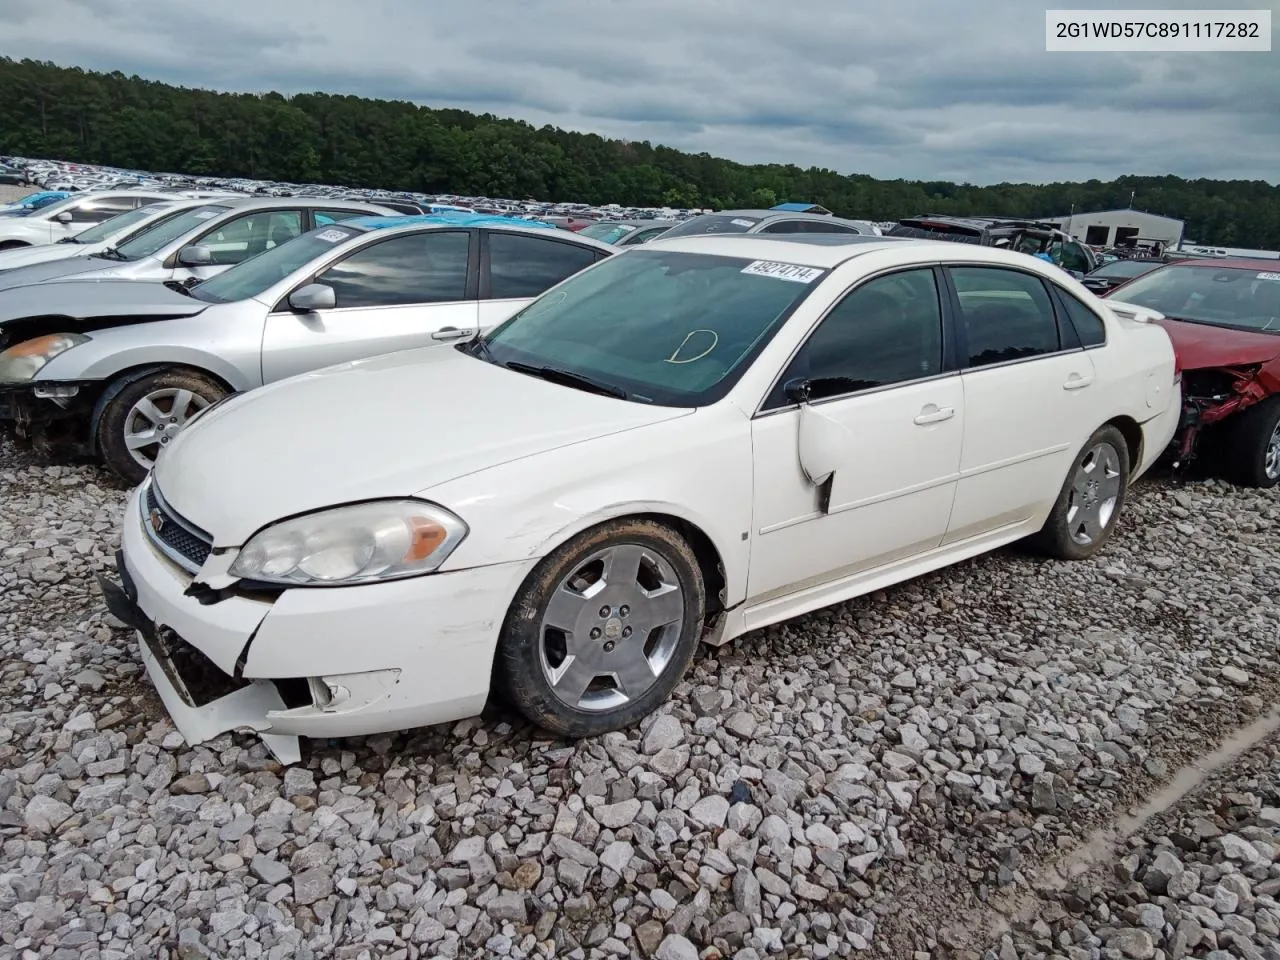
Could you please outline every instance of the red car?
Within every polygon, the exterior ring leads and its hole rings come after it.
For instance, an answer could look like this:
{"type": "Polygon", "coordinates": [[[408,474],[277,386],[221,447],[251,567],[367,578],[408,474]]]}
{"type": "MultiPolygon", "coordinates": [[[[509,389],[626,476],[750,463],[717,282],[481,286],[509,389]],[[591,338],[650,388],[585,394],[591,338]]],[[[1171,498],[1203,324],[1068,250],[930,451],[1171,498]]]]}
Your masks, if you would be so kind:
{"type": "Polygon", "coordinates": [[[1112,289],[1105,298],[1158,311],[1173,343],[1182,375],[1183,421],[1171,447],[1175,460],[1181,465],[1198,456],[1210,461],[1225,478],[1245,486],[1271,487],[1280,482],[1280,259],[1214,259],[1175,261],[1112,289]]]}

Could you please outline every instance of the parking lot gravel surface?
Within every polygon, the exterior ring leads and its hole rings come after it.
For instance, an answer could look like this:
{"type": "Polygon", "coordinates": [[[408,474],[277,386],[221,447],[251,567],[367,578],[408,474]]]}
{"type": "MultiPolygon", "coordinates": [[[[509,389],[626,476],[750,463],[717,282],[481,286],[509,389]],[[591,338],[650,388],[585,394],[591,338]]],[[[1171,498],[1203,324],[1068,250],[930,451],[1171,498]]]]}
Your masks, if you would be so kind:
{"type": "Polygon", "coordinates": [[[1098,957],[1230,960],[1280,960],[1280,735],[1273,734],[1125,837],[1091,868],[1072,875],[1036,905],[1035,916],[1016,924],[987,952],[989,960],[1046,960],[1051,957],[1085,960],[1098,957]]]}
{"type": "MultiPolygon", "coordinates": [[[[302,765],[281,769],[253,736],[231,735],[191,748],[175,732],[144,675],[131,636],[105,615],[93,577],[110,571],[124,492],[93,467],[52,465],[4,447],[0,468],[0,954],[24,958],[248,958],[619,957],[697,958],[832,957],[1171,957],[1178,926],[1190,917],[1232,957],[1269,936],[1274,852],[1275,766],[1258,759],[1213,807],[1213,837],[1189,820],[1156,827],[1119,859],[1149,896],[1101,883],[1025,933],[1008,917],[1057,859],[1276,702],[1280,496],[1203,481],[1146,480],[1134,487],[1118,537],[1093,561],[1064,565],[1010,549],[766,630],[701,656],[669,704],[635,730],[577,743],[553,740],[501,709],[454,725],[340,742],[308,742],[302,765]],[[1174,903],[1151,869],[1171,843],[1184,867],[1174,903]]],[[[1207,956],[1204,936],[1183,956],[1207,956]]]]}

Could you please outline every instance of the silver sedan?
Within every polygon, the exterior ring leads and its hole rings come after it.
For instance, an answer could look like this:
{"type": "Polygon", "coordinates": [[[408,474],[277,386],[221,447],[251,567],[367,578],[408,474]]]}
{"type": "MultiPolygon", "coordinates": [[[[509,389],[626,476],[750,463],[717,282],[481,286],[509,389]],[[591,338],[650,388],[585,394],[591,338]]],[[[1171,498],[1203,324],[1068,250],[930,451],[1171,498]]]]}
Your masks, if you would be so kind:
{"type": "Polygon", "coordinates": [[[0,354],[0,428],[43,447],[57,446],[98,457],[126,481],[140,482],[163,449],[190,418],[229,394],[327,366],[411,347],[457,342],[498,324],[545,290],[613,252],[615,247],[548,227],[498,216],[363,217],[319,228],[193,286],[115,281],[47,283],[0,292],[0,338],[9,333],[13,345],[0,354]]]}
{"type": "Polygon", "coordinates": [[[376,214],[396,215],[394,211],[371,202],[356,202],[311,198],[220,198],[151,225],[147,230],[93,255],[30,265],[0,272],[0,290],[58,279],[95,280],[119,279],[182,282],[207,279],[248,258],[279,245],[313,228],[357,216],[376,214]]]}

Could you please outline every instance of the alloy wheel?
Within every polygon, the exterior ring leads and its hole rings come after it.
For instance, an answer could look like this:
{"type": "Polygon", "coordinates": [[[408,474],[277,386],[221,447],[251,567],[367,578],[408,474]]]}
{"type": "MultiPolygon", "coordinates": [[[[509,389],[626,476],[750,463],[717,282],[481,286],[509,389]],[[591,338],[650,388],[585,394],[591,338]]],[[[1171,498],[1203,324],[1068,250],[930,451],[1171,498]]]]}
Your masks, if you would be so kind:
{"type": "Polygon", "coordinates": [[[539,629],[539,659],[545,679],[558,700],[572,708],[590,713],[615,709],[639,698],[657,682],[670,664],[679,643],[685,615],[685,596],[671,563],[652,548],[622,542],[589,555],[556,585],[547,605],[539,629]]]}

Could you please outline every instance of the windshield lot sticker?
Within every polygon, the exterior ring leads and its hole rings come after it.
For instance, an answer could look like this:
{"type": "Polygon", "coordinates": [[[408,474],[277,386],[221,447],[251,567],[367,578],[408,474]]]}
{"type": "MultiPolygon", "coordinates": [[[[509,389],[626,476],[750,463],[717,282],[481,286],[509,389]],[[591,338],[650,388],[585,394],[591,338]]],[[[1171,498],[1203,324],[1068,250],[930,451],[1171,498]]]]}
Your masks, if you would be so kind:
{"type": "Polygon", "coordinates": [[[731,224],[748,228],[754,226],[755,221],[744,219],[732,219],[731,224]]]}
{"type": "Polygon", "coordinates": [[[811,282],[822,273],[822,269],[769,261],[754,261],[740,272],[744,274],[768,277],[806,284],[811,282]]]}
{"type": "Polygon", "coordinates": [[[350,234],[342,230],[330,229],[319,232],[315,235],[317,239],[327,242],[333,243],[347,238],[350,234]]]}
{"type": "Polygon", "coordinates": [[[217,211],[199,211],[193,215],[193,218],[199,220],[207,220],[217,215],[217,211]]]}
{"type": "Polygon", "coordinates": [[[1261,280],[1280,281],[1280,273],[1272,272],[1261,272],[1257,274],[1257,279],[1261,280]]]}

